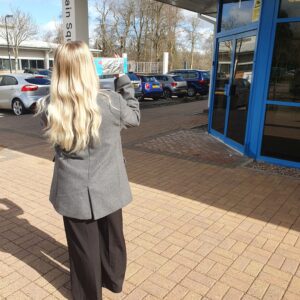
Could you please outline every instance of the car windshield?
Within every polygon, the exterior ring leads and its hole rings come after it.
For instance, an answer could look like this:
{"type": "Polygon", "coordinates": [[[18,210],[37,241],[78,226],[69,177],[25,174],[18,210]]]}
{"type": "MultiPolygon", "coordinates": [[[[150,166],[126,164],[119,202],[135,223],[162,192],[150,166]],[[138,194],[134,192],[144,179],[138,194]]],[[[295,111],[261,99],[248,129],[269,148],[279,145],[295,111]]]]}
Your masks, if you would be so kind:
{"type": "Polygon", "coordinates": [[[45,70],[41,70],[37,72],[42,75],[48,75],[46,76],[51,75],[51,71],[45,70]]]}
{"type": "Polygon", "coordinates": [[[139,81],[139,79],[137,75],[133,73],[128,73],[128,77],[129,77],[131,81],[139,81]]]}
{"type": "Polygon", "coordinates": [[[143,80],[145,82],[155,82],[158,80],[156,78],[152,76],[150,77],[145,77],[144,75],[143,80]]]}
{"type": "Polygon", "coordinates": [[[210,75],[209,72],[202,72],[202,75],[203,79],[210,79],[210,75]]]}
{"type": "Polygon", "coordinates": [[[42,85],[50,85],[51,82],[50,81],[48,78],[43,78],[34,77],[30,78],[26,78],[25,81],[31,84],[42,85]]]}
{"type": "Polygon", "coordinates": [[[99,75],[99,79],[109,79],[114,78],[116,77],[112,74],[106,74],[104,75],[99,75]]]}
{"type": "Polygon", "coordinates": [[[180,82],[178,81],[184,81],[184,78],[180,76],[175,76],[171,77],[175,80],[174,81],[180,82]]]}

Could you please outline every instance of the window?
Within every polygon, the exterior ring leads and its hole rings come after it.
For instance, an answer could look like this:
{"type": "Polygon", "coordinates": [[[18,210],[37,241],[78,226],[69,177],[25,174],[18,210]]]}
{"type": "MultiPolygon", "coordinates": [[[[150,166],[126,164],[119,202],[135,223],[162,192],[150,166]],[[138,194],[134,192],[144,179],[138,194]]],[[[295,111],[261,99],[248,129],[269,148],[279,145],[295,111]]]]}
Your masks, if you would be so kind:
{"type": "Polygon", "coordinates": [[[269,88],[269,99],[272,100],[288,101],[293,102],[300,102],[300,58],[299,54],[300,48],[300,22],[294,22],[290,23],[280,23],[277,25],[275,45],[274,46],[274,50],[269,88]]]}
{"type": "Polygon", "coordinates": [[[262,147],[262,155],[274,157],[293,161],[300,162],[300,107],[295,107],[272,105],[267,105],[263,138],[262,147]]]}
{"type": "Polygon", "coordinates": [[[136,74],[134,73],[128,73],[128,77],[129,77],[131,81],[139,81],[140,80],[136,74]]]}
{"type": "Polygon", "coordinates": [[[30,68],[37,68],[37,65],[36,60],[32,60],[28,61],[30,62],[30,68]]]}
{"type": "Polygon", "coordinates": [[[155,77],[151,76],[152,77],[148,77],[144,76],[143,79],[144,82],[156,82],[157,81],[155,77]]]}
{"type": "Polygon", "coordinates": [[[210,79],[210,75],[209,72],[202,72],[202,78],[205,80],[209,80],[210,79]]]}
{"type": "MultiPolygon", "coordinates": [[[[10,68],[9,63],[9,59],[0,59],[0,70],[9,70],[10,68]]],[[[15,60],[13,59],[11,59],[11,68],[14,69],[15,67],[15,60]]]]}
{"type": "Polygon", "coordinates": [[[251,24],[251,23],[259,20],[261,4],[262,0],[223,0],[221,4],[221,31],[225,31],[251,24]]]}
{"type": "Polygon", "coordinates": [[[54,63],[54,61],[53,60],[49,60],[49,67],[52,68],[54,63]]]}
{"type": "Polygon", "coordinates": [[[22,70],[24,70],[28,68],[29,68],[29,61],[26,59],[27,60],[23,59],[22,58],[21,63],[22,70]]]}
{"type": "Polygon", "coordinates": [[[50,83],[51,83],[49,79],[45,78],[42,78],[34,77],[32,78],[26,78],[25,81],[31,84],[42,85],[50,85],[50,83]]]}
{"type": "Polygon", "coordinates": [[[179,82],[180,81],[184,81],[184,79],[180,76],[173,76],[173,78],[172,76],[173,80],[179,82]]]}
{"type": "Polygon", "coordinates": [[[198,77],[198,73],[196,72],[189,72],[187,78],[190,79],[197,79],[198,77]]]}
{"type": "Polygon", "coordinates": [[[37,68],[41,68],[40,69],[44,68],[44,61],[42,60],[37,60],[37,68]]]}
{"type": "Polygon", "coordinates": [[[4,76],[1,83],[2,86],[17,85],[18,83],[18,81],[16,80],[17,79],[11,76],[4,76]]]}
{"type": "Polygon", "coordinates": [[[300,2],[297,0],[281,0],[279,15],[279,17],[284,18],[296,17],[300,17],[300,2]]]}

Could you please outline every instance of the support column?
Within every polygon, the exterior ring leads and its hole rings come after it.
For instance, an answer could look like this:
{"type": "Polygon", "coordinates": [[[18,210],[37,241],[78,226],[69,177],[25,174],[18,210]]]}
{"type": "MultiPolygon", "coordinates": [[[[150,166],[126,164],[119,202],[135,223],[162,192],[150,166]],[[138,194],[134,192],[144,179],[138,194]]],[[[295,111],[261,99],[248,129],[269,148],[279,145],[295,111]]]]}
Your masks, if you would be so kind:
{"type": "Polygon", "coordinates": [[[63,21],[64,41],[74,41],[78,40],[86,42],[89,46],[89,41],[88,18],[88,0],[62,0],[62,13],[63,21]]]}
{"type": "Polygon", "coordinates": [[[163,57],[163,74],[167,74],[168,72],[169,58],[169,54],[168,52],[164,52],[163,57]]]}
{"type": "Polygon", "coordinates": [[[44,62],[44,67],[45,69],[49,69],[49,52],[47,51],[45,51],[44,62]]]}

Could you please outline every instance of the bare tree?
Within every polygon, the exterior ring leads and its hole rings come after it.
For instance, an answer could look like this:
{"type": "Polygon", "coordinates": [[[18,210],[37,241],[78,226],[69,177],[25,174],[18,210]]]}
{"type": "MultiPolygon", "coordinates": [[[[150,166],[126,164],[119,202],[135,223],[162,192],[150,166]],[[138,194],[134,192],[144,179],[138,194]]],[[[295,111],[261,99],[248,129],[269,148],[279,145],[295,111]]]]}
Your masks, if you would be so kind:
{"type": "Polygon", "coordinates": [[[135,0],[126,0],[122,1],[116,1],[115,2],[112,8],[114,23],[113,27],[117,37],[119,44],[120,48],[120,52],[126,52],[127,50],[127,46],[133,18],[135,6],[135,0]]]}
{"type": "Polygon", "coordinates": [[[199,37],[199,31],[200,19],[197,17],[192,17],[190,22],[189,27],[187,30],[188,34],[188,38],[190,43],[190,67],[192,70],[194,63],[194,55],[195,49],[197,45],[199,37]]]}
{"type": "Polygon", "coordinates": [[[54,30],[49,30],[43,34],[42,39],[43,41],[48,42],[54,43],[61,44],[64,42],[63,28],[63,24],[62,21],[60,21],[55,23],[55,26],[54,30]]]}
{"type": "Polygon", "coordinates": [[[136,56],[137,61],[140,61],[142,55],[143,47],[143,37],[146,37],[145,30],[147,23],[147,19],[150,8],[149,1],[137,0],[136,3],[135,11],[134,12],[132,24],[135,36],[136,56]]]}
{"type": "MultiPolygon", "coordinates": [[[[19,69],[18,68],[18,64],[19,50],[20,46],[25,40],[29,40],[33,38],[37,33],[37,27],[34,22],[30,14],[22,12],[20,9],[16,8],[17,9],[12,9],[12,13],[13,17],[10,20],[10,28],[8,34],[9,41],[12,47],[14,53],[15,61],[15,70],[19,69]]],[[[6,39],[6,33],[4,29],[0,29],[0,36],[6,39]]],[[[0,16],[0,23],[4,25],[5,16],[0,16]]]]}
{"type": "Polygon", "coordinates": [[[112,23],[113,14],[112,9],[112,2],[109,0],[102,0],[98,2],[100,3],[95,3],[95,8],[98,12],[98,16],[97,21],[98,21],[98,25],[96,29],[96,48],[100,48],[102,51],[102,55],[104,56],[108,56],[112,54],[113,54],[115,46],[114,47],[115,41],[115,31],[111,30],[113,26],[109,23],[112,23]]]}

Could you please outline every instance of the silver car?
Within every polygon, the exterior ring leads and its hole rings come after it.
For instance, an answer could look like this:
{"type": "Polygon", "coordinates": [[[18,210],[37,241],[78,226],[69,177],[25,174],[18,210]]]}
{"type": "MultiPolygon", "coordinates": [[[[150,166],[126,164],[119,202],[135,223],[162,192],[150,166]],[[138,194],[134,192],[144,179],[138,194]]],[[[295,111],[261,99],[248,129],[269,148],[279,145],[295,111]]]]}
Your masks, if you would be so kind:
{"type": "Polygon", "coordinates": [[[173,74],[166,74],[164,75],[155,75],[155,78],[162,84],[163,88],[163,94],[164,98],[170,98],[174,95],[181,97],[186,96],[187,92],[187,83],[181,76],[173,74]]]}
{"type": "Polygon", "coordinates": [[[0,109],[12,109],[15,115],[21,115],[27,110],[34,110],[36,103],[40,98],[49,94],[50,82],[49,78],[40,75],[24,74],[15,74],[1,75],[0,73],[0,109]]]}

